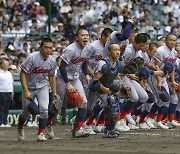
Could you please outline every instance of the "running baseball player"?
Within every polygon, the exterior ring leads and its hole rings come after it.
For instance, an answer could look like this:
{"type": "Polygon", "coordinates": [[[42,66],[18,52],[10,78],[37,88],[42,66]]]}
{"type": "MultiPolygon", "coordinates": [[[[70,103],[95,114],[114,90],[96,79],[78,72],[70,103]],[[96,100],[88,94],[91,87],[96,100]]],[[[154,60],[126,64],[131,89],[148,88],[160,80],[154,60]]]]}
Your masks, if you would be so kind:
{"type": "Polygon", "coordinates": [[[159,47],[154,57],[155,59],[155,65],[159,67],[162,70],[164,70],[165,74],[163,77],[156,77],[156,79],[152,79],[150,84],[152,91],[154,88],[154,93],[158,99],[157,104],[155,103],[152,107],[150,113],[148,114],[147,123],[150,127],[154,128],[153,121],[154,114],[155,114],[158,109],[157,119],[156,117],[157,126],[163,129],[168,129],[170,128],[162,123],[163,117],[166,117],[169,112],[169,117],[171,125],[175,126],[179,125],[174,121],[174,116],[178,100],[177,96],[174,92],[171,96],[171,98],[169,95],[170,95],[169,89],[167,81],[167,77],[169,74],[172,83],[172,87],[175,88],[177,85],[174,78],[174,65],[177,58],[177,53],[174,49],[174,48],[176,44],[176,36],[173,34],[168,34],[165,41],[166,45],[159,47]],[[162,86],[163,88],[164,93],[166,93],[166,96],[169,96],[170,98],[164,99],[162,101],[162,97],[160,100],[159,92],[160,94],[162,90],[162,86]],[[166,68],[170,70],[165,70],[166,62],[168,67],[166,68]]]}
{"type": "Polygon", "coordinates": [[[61,76],[58,76],[58,80],[61,85],[62,86],[58,87],[61,98],[64,98],[66,91],[68,91],[72,93],[78,91],[83,98],[83,103],[79,106],[74,124],[74,126],[72,132],[72,137],[78,137],[87,136],[88,134],[82,127],[86,117],[87,107],[87,101],[84,89],[82,84],[79,78],[81,70],[82,69],[86,77],[87,83],[90,79],[90,78],[88,74],[88,67],[86,59],[90,56],[90,52],[83,51],[84,48],[87,44],[89,40],[89,34],[87,30],[85,29],[78,29],[76,33],[76,35],[75,42],[66,47],[63,52],[61,56],[61,64],[59,69],[60,69],[61,76]]]}
{"type": "Polygon", "coordinates": [[[30,115],[28,108],[29,104],[30,104],[30,100],[34,100],[36,97],[38,101],[39,110],[40,114],[39,119],[39,127],[37,136],[37,140],[40,141],[45,141],[47,140],[44,134],[46,125],[47,125],[48,112],[49,98],[49,94],[48,81],[47,83],[48,79],[52,90],[52,95],[55,96],[56,94],[56,88],[55,79],[54,75],[56,67],[56,62],[54,58],[50,55],[52,52],[53,45],[52,40],[48,38],[43,38],[45,39],[42,39],[40,48],[41,48],[40,52],[36,52],[29,55],[28,57],[21,65],[20,81],[22,85],[23,90],[22,97],[22,112],[19,116],[18,127],[18,139],[20,140],[24,140],[25,138],[24,128],[24,124],[26,120],[30,115]]]}

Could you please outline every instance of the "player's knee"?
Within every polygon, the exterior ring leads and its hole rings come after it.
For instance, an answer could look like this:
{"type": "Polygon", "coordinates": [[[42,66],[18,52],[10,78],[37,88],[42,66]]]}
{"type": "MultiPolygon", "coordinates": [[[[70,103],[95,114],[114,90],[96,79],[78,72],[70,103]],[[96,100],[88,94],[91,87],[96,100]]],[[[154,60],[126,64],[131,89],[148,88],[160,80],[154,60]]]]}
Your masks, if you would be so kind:
{"type": "Polygon", "coordinates": [[[140,97],[140,101],[145,102],[147,102],[149,98],[148,94],[146,92],[145,95],[144,93],[142,97],[140,97]]]}
{"type": "Polygon", "coordinates": [[[40,116],[38,116],[42,119],[47,119],[48,117],[48,110],[46,111],[40,112],[40,116]]]}
{"type": "Polygon", "coordinates": [[[139,98],[138,95],[134,95],[130,96],[130,101],[135,102],[135,103],[138,102],[139,98]]]}

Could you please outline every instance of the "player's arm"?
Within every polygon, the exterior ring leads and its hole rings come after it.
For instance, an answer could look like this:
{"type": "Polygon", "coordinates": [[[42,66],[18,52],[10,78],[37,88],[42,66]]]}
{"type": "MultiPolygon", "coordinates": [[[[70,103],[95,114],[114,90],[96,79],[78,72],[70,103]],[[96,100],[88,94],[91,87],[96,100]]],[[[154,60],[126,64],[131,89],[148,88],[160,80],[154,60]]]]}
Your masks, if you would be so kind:
{"type": "Polygon", "coordinates": [[[76,92],[76,90],[72,85],[69,80],[67,76],[67,71],[66,70],[67,64],[62,58],[61,64],[59,70],[60,68],[60,72],[64,81],[65,81],[67,88],[68,91],[71,92],[76,92]]]}
{"type": "MultiPolygon", "coordinates": [[[[106,93],[109,94],[111,94],[112,93],[110,89],[106,87],[101,84],[100,86],[100,90],[101,90],[106,93]]],[[[103,75],[99,72],[98,72],[94,74],[94,80],[99,80],[102,76],[103,75]]]]}
{"type": "Polygon", "coordinates": [[[172,87],[176,89],[178,86],[178,85],[175,81],[175,71],[174,69],[172,73],[170,73],[171,83],[172,81],[172,87]]]}
{"type": "Polygon", "coordinates": [[[52,96],[55,96],[56,94],[56,76],[54,75],[49,75],[48,78],[49,76],[49,81],[52,92],[52,96]]]}
{"type": "Polygon", "coordinates": [[[86,61],[84,61],[82,65],[82,69],[84,74],[86,78],[86,81],[89,82],[90,80],[90,78],[88,72],[88,62],[86,61]]]}
{"type": "Polygon", "coordinates": [[[32,95],[31,97],[31,94],[28,89],[26,78],[26,72],[22,69],[21,68],[20,77],[20,81],[23,89],[24,95],[27,99],[31,99],[32,95]]]}
{"type": "Polygon", "coordinates": [[[146,64],[146,65],[149,69],[154,70],[158,70],[160,68],[157,66],[153,65],[149,63],[146,64]]]}
{"type": "MultiPolygon", "coordinates": [[[[160,76],[155,76],[157,81],[157,86],[160,91],[161,89],[161,87],[162,85],[160,76]]],[[[160,67],[160,60],[159,62],[156,58],[155,60],[155,66],[160,67]]]]}
{"type": "Polygon", "coordinates": [[[88,67],[88,71],[90,75],[93,75],[93,71],[89,65],[88,67]]]}
{"type": "Polygon", "coordinates": [[[131,18],[128,22],[126,27],[124,31],[121,33],[116,34],[116,38],[120,41],[121,41],[125,40],[129,38],[132,27],[132,25],[134,21],[133,21],[131,18]]]}

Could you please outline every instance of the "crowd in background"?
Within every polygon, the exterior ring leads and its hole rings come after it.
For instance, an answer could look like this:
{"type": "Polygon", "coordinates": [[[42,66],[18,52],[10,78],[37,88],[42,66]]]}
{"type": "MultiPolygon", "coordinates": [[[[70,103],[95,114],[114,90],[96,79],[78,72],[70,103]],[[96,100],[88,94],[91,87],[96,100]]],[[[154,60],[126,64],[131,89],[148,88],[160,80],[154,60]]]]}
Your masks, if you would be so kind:
{"type": "Polygon", "coordinates": [[[48,0],[0,0],[0,53],[7,56],[11,63],[10,69],[16,71],[13,73],[19,74],[19,65],[28,54],[39,50],[39,41],[42,37],[47,36],[49,28],[48,27],[48,23],[50,20],[50,29],[53,41],[54,48],[53,56],[56,57],[60,54],[67,45],[74,41],[75,32],[80,25],[84,27],[90,32],[90,40],[92,41],[98,38],[103,28],[108,27],[112,28],[114,30],[121,30],[121,25],[122,21],[132,17],[136,20],[135,24],[135,28],[138,28],[142,32],[149,33],[153,40],[157,40],[160,39],[168,33],[171,32],[175,33],[178,37],[178,43],[180,43],[180,2],[179,0],[51,0],[51,19],[48,18],[48,0]]]}

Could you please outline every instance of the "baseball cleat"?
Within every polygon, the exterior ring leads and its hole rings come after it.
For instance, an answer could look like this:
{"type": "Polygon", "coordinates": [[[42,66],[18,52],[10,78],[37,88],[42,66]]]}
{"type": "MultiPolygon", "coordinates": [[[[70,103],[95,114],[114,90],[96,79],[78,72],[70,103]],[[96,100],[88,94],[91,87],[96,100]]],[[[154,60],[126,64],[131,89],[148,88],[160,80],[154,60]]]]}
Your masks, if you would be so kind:
{"type": "Polygon", "coordinates": [[[89,124],[89,126],[85,124],[84,126],[83,126],[86,131],[91,135],[95,135],[96,134],[93,129],[91,124],[90,126],[89,124]]]}
{"type": "Polygon", "coordinates": [[[160,120],[158,123],[157,121],[157,126],[163,129],[168,130],[169,128],[169,127],[163,124],[162,123],[160,120]]]}
{"type": "Polygon", "coordinates": [[[150,128],[146,123],[145,121],[144,123],[140,123],[139,126],[141,129],[150,129],[150,128]]]}
{"type": "Polygon", "coordinates": [[[151,128],[155,128],[154,124],[152,123],[154,123],[154,119],[148,117],[146,120],[147,125],[151,128]]]}
{"type": "Polygon", "coordinates": [[[105,130],[104,132],[107,137],[110,138],[117,138],[119,136],[119,132],[118,134],[115,130],[105,130]]]}
{"type": "Polygon", "coordinates": [[[137,126],[129,123],[128,126],[131,130],[138,130],[140,128],[137,126]]]}
{"type": "Polygon", "coordinates": [[[47,141],[46,137],[45,137],[44,133],[41,133],[37,135],[37,141],[47,141]]]}
{"type": "Polygon", "coordinates": [[[47,128],[46,132],[49,138],[49,139],[53,139],[54,137],[54,132],[52,126],[48,125],[50,126],[47,126],[47,128]]]}
{"type": "Polygon", "coordinates": [[[25,136],[24,129],[20,129],[16,130],[18,131],[18,139],[19,141],[23,141],[25,138],[25,136]]]}
{"type": "Polygon", "coordinates": [[[134,125],[136,125],[136,123],[132,117],[131,114],[129,114],[125,116],[125,119],[130,123],[134,125]]]}
{"type": "Polygon", "coordinates": [[[104,125],[96,125],[98,126],[94,126],[93,130],[97,133],[102,133],[104,128],[104,125]]]}
{"type": "Polygon", "coordinates": [[[82,127],[78,130],[76,130],[75,126],[72,131],[72,137],[74,138],[78,138],[85,137],[89,136],[89,133],[82,127]]]}
{"type": "Polygon", "coordinates": [[[169,122],[170,124],[171,125],[175,127],[179,127],[180,126],[179,122],[178,124],[175,120],[171,120],[173,121],[169,122]]]}
{"type": "Polygon", "coordinates": [[[125,131],[129,131],[131,129],[127,126],[126,125],[124,122],[124,120],[121,120],[117,122],[116,121],[115,130],[119,132],[125,131]]]}

